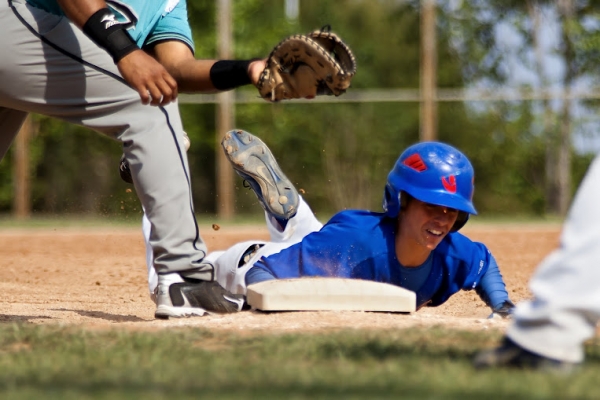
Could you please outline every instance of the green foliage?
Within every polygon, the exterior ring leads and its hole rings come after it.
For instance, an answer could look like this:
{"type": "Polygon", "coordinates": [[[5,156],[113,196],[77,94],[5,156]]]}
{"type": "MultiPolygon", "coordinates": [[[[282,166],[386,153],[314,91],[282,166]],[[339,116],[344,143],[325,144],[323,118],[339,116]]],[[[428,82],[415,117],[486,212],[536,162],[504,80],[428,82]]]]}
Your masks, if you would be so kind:
{"type": "MultiPolygon", "coordinates": [[[[138,202],[129,186],[118,179],[118,163],[121,153],[119,143],[85,128],[61,122],[44,116],[34,115],[33,121],[37,134],[30,141],[30,169],[32,176],[32,210],[37,213],[80,213],[84,212],[105,215],[117,216],[132,211],[139,212],[138,202]]],[[[5,167],[1,171],[0,178],[4,184],[0,193],[0,210],[5,211],[10,210],[12,203],[12,179],[7,178],[12,175],[11,164],[13,157],[10,151],[4,162],[5,167]]]]}
{"type": "Polygon", "coordinates": [[[587,345],[587,362],[580,372],[568,377],[533,372],[504,370],[476,371],[470,364],[475,353],[498,343],[500,336],[497,331],[463,332],[438,327],[386,330],[344,330],[336,332],[296,334],[271,334],[248,332],[237,334],[193,328],[148,331],[131,329],[121,330],[83,330],[73,327],[34,326],[25,324],[0,324],[0,394],[7,399],[38,398],[53,399],[108,398],[112,399],[141,398],[345,398],[353,399],[368,398],[560,398],[592,399],[597,397],[597,376],[600,371],[600,346],[597,340],[587,345]]]}
{"type": "Polygon", "coordinates": [[[302,32],[309,31],[328,25],[346,41],[353,50],[357,59],[358,71],[352,83],[352,88],[391,88],[400,87],[417,88],[419,84],[419,21],[419,16],[415,8],[404,2],[383,1],[375,3],[367,1],[356,1],[333,2],[313,1],[302,1],[300,21],[301,19],[302,32]]]}
{"type": "Polygon", "coordinates": [[[399,105],[384,103],[380,104],[330,104],[326,109],[309,104],[264,106],[251,106],[238,107],[238,125],[257,134],[267,142],[286,173],[295,184],[306,192],[305,196],[316,211],[330,213],[345,208],[366,208],[381,209],[381,200],[387,175],[403,148],[417,140],[413,117],[418,111],[414,105],[399,105]],[[248,114],[257,107],[261,107],[263,118],[257,120],[248,114]]]}
{"type": "Polygon", "coordinates": [[[13,161],[13,157],[12,152],[9,151],[2,161],[0,171],[0,212],[9,212],[12,208],[13,199],[14,195],[13,178],[13,169],[11,165],[13,161]]]}
{"type": "Polygon", "coordinates": [[[189,21],[193,29],[192,30],[195,47],[195,54],[196,58],[216,58],[216,7],[215,9],[216,2],[204,1],[187,1],[189,21]]]}
{"type": "Polygon", "coordinates": [[[477,116],[469,131],[461,137],[462,141],[455,143],[457,147],[463,150],[471,160],[476,171],[474,200],[477,209],[488,214],[506,213],[510,209],[513,213],[541,215],[544,211],[543,183],[544,177],[544,144],[541,138],[521,129],[530,117],[529,102],[519,104],[495,103],[495,115],[483,117],[477,116]],[[517,118],[510,122],[510,116],[517,107],[521,108],[517,118]],[[477,137],[477,140],[469,140],[470,137],[477,137]]]}
{"type": "MultiPolygon", "coordinates": [[[[259,135],[271,148],[286,173],[304,194],[318,215],[325,216],[344,208],[365,208],[379,210],[387,173],[402,150],[419,139],[419,104],[410,102],[335,103],[236,104],[236,126],[259,135]]],[[[244,59],[266,55],[274,45],[286,36],[330,25],[354,50],[358,63],[358,71],[351,89],[398,88],[418,89],[420,81],[420,1],[339,1],[301,0],[298,20],[286,20],[283,2],[267,2],[256,0],[237,0],[232,3],[233,17],[234,57],[244,59]]],[[[438,104],[439,139],[462,149],[472,159],[476,172],[475,205],[481,214],[514,213],[540,215],[546,210],[544,163],[548,137],[557,135],[561,116],[553,114],[551,133],[542,131],[541,105],[534,101],[510,102],[478,102],[442,102],[438,104]]],[[[116,168],[121,151],[118,143],[83,128],[36,115],[39,133],[31,142],[33,206],[36,213],[88,213],[119,217],[140,214],[139,204],[131,187],[120,181],[116,168]]],[[[483,82],[500,87],[510,78],[506,59],[498,45],[495,30],[499,23],[512,24],[524,40],[517,54],[525,64],[532,45],[526,3],[519,1],[480,0],[469,2],[437,2],[438,87],[463,88],[483,82]]],[[[215,104],[181,105],[182,121],[192,143],[189,153],[195,209],[202,215],[215,215],[215,155],[222,132],[215,132],[215,104]]],[[[597,81],[594,54],[598,54],[598,24],[593,23],[596,15],[595,0],[576,3],[577,17],[566,23],[579,73],[597,81]]],[[[217,58],[216,15],[217,2],[187,2],[197,58],[217,58]]],[[[0,170],[0,213],[12,209],[12,155],[9,151],[0,170]]],[[[236,178],[236,211],[243,215],[254,215],[260,209],[253,194],[236,178]]],[[[574,154],[572,162],[573,189],[577,186],[591,160],[589,155],[574,154]]],[[[597,130],[597,121],[574,121],[573,126],[593,137],[597,130]]],[[[549,9],[555,6],[555,2],[533,2],[549,9]]],[[[583,105],[591,109],[598,105],[591,99],[583,105]]],[[[246,87],[238,90],[256,93],[254,88],[246,87]]]]}

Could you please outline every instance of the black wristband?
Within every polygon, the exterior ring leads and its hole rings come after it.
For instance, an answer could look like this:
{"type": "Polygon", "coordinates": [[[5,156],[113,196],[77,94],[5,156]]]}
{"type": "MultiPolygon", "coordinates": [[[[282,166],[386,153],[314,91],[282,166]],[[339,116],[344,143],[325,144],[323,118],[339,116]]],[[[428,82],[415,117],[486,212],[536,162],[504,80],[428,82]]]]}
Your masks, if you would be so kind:
{"type": "Polygon", "coordinates": [[[251,83],[248,71],[249,64],[254,60],[221,60],[214,63],[210,70],[210,80],[215,88],[223,91],[228,90],[251,83]]]}
{"type": "Polygon", "coordinates": [[[108,8],[103,8],[94,13],[87,21],[83,27],[82,31],[100,47],[106,50],[113,58],[115,64],[129,53],[139,48],[123,26],[117,21],[113,12],[108,8]]]}

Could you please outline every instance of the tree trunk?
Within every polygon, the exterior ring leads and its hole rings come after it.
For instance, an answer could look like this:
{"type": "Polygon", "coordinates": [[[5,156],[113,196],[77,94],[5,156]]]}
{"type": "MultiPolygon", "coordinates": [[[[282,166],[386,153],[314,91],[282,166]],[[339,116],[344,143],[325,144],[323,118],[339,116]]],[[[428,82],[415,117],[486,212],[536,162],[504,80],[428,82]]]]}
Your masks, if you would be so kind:
{"type": "MultiPolygon", "coordinates": [[[[543,110],[542,119],[542,126],[545,144],[545,185],[546,214],[560,214],[559,197],[559,188],[557,168],[558,164],[557,159],[559,145],[557,136],[558,129],[553,125],[554,115],[548,99],[541,100],[543,110]]],[[[550,86],[544,68],[543,50],[541,46],[540,35],[541,37],[540,10],[538,1],[534,0],[527,0],[527,10],[532,23],[532,33],[535,61],[534,66],[536,73],[540,80],[540,88],[547,88],[550,86]]]]}
{"type": "Polygon", "coordinates": [[[432,141],[437,140],[437,97],[436,93],[437,79],[437,49],[436,26],[436,5],[434,0],[425,0],[421,2],[422,6],[421,15],[421,99],[421,122],[420,141],[432,141]]]}
{"type": "Polygon", "coordinates": [[[18,219],[28,219],[31,215],[31,187],[29,147],[30,139],[32,136],[33,124],[31,120],[31,116],[28,116],[15,140],[14,150],[13,173],[13,183],[15,190],[13,202],[13,210],[14,216],[18,219]]]}
{"type": "Polygon", "coordinates": [[[563,217],[567,213],[571,197],[571,140],[572,118],[572,100],[569,96],[573,82],[577,73],[575,63],[574,49],[569,30],[569,25],[573,22],[574,14],[574,4],[573,0],[558,0],[559,11],[562,18],[561,24],[562,26],[562,44],[563,58],[566,66],[563,86],[565,94],[562,107],[558,157],[558,173],[557,173],[559,188],[559,212],[563,217]]]}

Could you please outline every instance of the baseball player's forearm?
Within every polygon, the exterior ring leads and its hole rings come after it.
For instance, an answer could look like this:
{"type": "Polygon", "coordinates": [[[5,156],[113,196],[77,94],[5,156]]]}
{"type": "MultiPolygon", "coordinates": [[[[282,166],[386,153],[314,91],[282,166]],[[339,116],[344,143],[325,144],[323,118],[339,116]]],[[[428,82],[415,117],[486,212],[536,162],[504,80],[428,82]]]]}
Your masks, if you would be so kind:
{"type": "Polygon", "coordinates": [[[177,63],[170,63],[164,66],[174,78],[177,81],[180,92],[189,93],[215,93],[219,91],[214,85],[210,77],[210,70],[217,60],[197,60],[193,58],[181,61],[177,63]]]}
{"type": "Polygon", "coordinates": [[[162,42],[156,45],[149,51],[167,70],[177,81],[180,92],[195,93],[212,93],[248,84],[257,84],[266,61],[259,59],[253,60],[232,60],[228,61],[210,60],[199,60],[194,57],[188,46],[184,43],[176,40],[162,42]]]}
{"type": "Polygon", "coordinates": [[[475,290],[485,303],[493,309],[501,306],[505,301],[509,300],[509,297],[506,288],[495,259],[492,256],[490,260],[490,265],[475,290]]]}
{"type": "Polygon", "coordinates": [[[260,74],[264,68],[264,60],[194,60],[185,62],[178,71],[178,81],[182,91],[194,93],[199,92],[206,92],[227,91],[242,86],[251,84],[256,85],[259,78],[260,74]]]}
{"type": "Polygon", "coordinates": [[[252,284],[261,282],[269,280],[273,280],[277,279],[271,272],[259,267],[252,267],[247,271],[245,278],[245,282],[247,286],[252,284]]]}

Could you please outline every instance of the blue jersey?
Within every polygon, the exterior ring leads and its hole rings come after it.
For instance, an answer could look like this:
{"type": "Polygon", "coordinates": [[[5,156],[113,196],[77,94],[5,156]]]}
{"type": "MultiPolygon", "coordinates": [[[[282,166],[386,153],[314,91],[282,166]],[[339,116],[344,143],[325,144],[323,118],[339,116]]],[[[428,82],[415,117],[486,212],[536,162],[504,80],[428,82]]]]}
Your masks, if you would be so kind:
{"type": "MultiPolygon", "coordinates": [[[[404,286],[403,269],[396,256],[395,243],[396,219],[387,217],[382,213],[354,210],[347,210],[336,214],[320,231],[309,234],[300,242],[275,254],[263,258],[254,264],[254,268],[260,268],[280,279],[306,277],[337,277],[370,280],[404,286]]],[[[455,232],[447,235],[432,253],[426,262],[428,274],[420,288],[416,289],[417,308],[427,305],[432,306],[440,305],[458,291],[476,289],[491,265],[495,265],[495,261],[485,245],[472,241],[463,235],[455,232]]],[[[508,299],[508,295],[504,289],[503,299],[508,299]]]]}
{"type": "MultiPolygon", "coordinates": [[[[178,40],[187,44],[193,52],[194,46],[191,30],[188,19],[186,0],[107,0],[106,2],[116,15],[118,20],[126,27],[128,32],[140,48],[165,40],[178,40]]],[[[57,15],[64,15],[56,0],[26,0],[29,4],[57,15]]]]}

